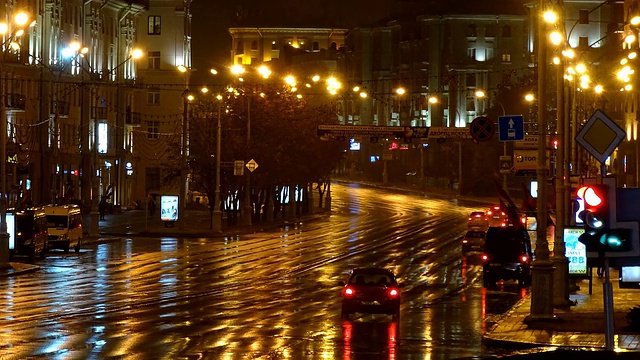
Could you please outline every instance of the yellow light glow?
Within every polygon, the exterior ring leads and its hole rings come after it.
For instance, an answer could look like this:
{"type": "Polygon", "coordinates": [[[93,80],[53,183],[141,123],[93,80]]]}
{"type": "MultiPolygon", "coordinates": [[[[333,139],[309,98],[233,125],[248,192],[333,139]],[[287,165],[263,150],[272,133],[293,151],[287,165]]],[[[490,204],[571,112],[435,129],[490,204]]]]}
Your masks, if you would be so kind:
{"type": "Polygon", "coordinates": [[[16,42],[10,42],[10,44],[9,45],[12,50],[16,51],[20,49],[20,45],[16,42]]]}
{"type": "Polygon", "coordinates": [[[185,73],[187,70],[187,68],[183,65],[178,65],[177,68],[180,72],[185,73]]]}
{"type": "Polygon", "coordinates": [[[131,54],[131,57],[135,59],[141,58],[143,54],[142,50],[138,49],[134,49],[131,54]]]}
{"type": "Polygon", "coordinates": [[[640,16],[633,16],[630,21],[630,24],[634,26],[636,26],[640,24],[640,16]]]}
{"type": "Polygon", "coordinates": [[[575,69],[572,67],[568,67],[567,69],[567,73],[570,74],[575,75],[576,73],[575,69]]]}
{"type": "Polygon", "coordinates": [[[620,60],[620,64],[623,65],[627,64],[628,63],[628,59],[626,58],[624,58],[620,60]]]}
{"type": "Polygon", "coordinates": [[[210,73],[214,75],[217,75],[218,73],[219,72],[215,69],[210,69],[210,73]]]}
{"type": "Polygon", "coordinates": [[[261,92],[259,96],[262,98],[265,98],[266,96],[267,95],[263,92],[261,92]]]}
{"type": "Polygon", "coordinates": [[[358,86],[354,86],[353,89],[354,92],[358,92],[360,89],[360,87],[358,86]]]}
{"type": "Polygon", "coordinates": [[[535,98],[533,94],[531,93],[527,93],[525,96],[525,100],[529,102],[531,102],[535,100],[535,98]]]}
{"type": "Polygon", "coordinates": [[[597,85],[594,87],[594,91],[599,94],[603,92],[603,86],[601,85],[597,85]]]}
{"type": "Polygon", "coordinates": [[[479,98],[481,98],[485,97],[485,92],[482,90],[478,90],[475,92],[475,96],[479,98]]]}
{"type": "Polygon", "coordinates": [[[2,22],[1,24],[0,22],[0,34],[4,35],[5,34],[7,33],[8,29],[8,25],[6,23],[2,22]]]}
{"type": "Polygon", "coordinates": [[[221,94],[218,94],[216,97],[216,99],[221,101],[223,98],[221,94]]]}
{"type": "Polygon", "coordinates": [[[567,57],[567,58],[571,59],[575,57],[575,53],[573,49],[569,48],[570,49],[567,49],[562,52],[563,56],[567,57]]]}
{"type": "Polygon", "coordinates": [[[395,93],[399,95],[403,95],[407,92],[406,91],[404,88],[400,87],[398,88],[397,88],[395,92],[397,92],[395,93]]]}
{"type": "Polygon", "coordinates": [[[318,82],[320,80],[320,76],[319,75],[315,75],[312,77],[312,81],[314,82],[318,82]]]}
{"type": "Polygon", "coordinates": [[[557,31],[554,31],[549,34],[551,42],[555,45],[559,45],[563,41],[563,37],[561,33],[557,31]]]}
{"type": "Polygon", "coordinates": [[[554,12],[550,10],[548,10],[544,12],[543,17],[546,22],[551,24],[555,23],[558,19],[558,15],[554,12]]]}
{"type": "Polygon", "coordinates": [[[209,89],[206,87],[202,87],[201,90],[202,93],[204,94],[208,93],[209,89]]]}
{"type": "Polygon", "coordinates": [[[630,84],[626,84],[624,88],[626,91],[629,91],[633,89],[632,85],[630,84]]]}
{"type": "Polygon", "coordinates": [[[333,77],[331,77],[326,81],[329,86],[335,89],[339,89],[341,88],[341,84],[338,80],[333,77]]]}
{"type": "Polygon", "coordinates": [[[305,87],[310,88],[311,88],[311,84],[307,83],[305,83],[305,87]]]}
{"type": "Polygon", "coordinates": [[[77,41],[73,41],[69,44],[69,48],[76,52],[80,50],[81,44],[77,41]]]}
{"type": "Polygon", "coordinates": [[[634,41],[635,43],[636,38],[634,34],[629,34],[625,37],[624,41],[628,44],[631,45],[634,41]]]}
{"type": "Polygon", "coordinates": [[[569,81],[573,81],[574,77],[573,79],[573,75],[567,74],[568,75],[564,75],[564,78],[569,81]]]}
{"type": "Polygon", "coordinates": [[[301,100],[302,96],[301,94],[297,94],[296,96],[299,100],[300,98],[301,100]]]}
{"type": "Polygon", "coordinates": [[[231,66],[230,70],[232,74],[239,75],[244,74],[246,70],[245,69],[242,65],[238,64],[235,64],[231,66]]]}
{"type": "Polygon", "coordinates": [[[82,53],[83,55],[88,53],[89,52],[89,48],[87,47],[83,47],[80,51],[81,55],[82,53]]]}
{"type": "Polygon", "coordinates": [[[636,52],[632,52],[628,54],[628,58],[631,59],[635,59],[637,57],[637,53],[636,52]]]}
{"type": "Polygon", "coordinates": [[[192,101],[194,100],[194,96],[192,94],[188,94],[190,95],[187,95],[187,99],[188,101],[192,101]]]}
{"type": "Polygon", "coordinates": [[[21,12],[17,14],[16,15],[14,19],[15,23],[19,26],[23,26],[24,25],[28,22],[29,18],[29,17],[26,13],[22,12],[21,12]]]}
{"type": "Polygon", "coordinates": [[[552,60],[554,65],[559,65],[560,63],[560,58],[556,56],[557,57],[552,58],[554,59],[552,60]]]}
{"type": "Polygon", "coordinates": [[[359,96],[362,98],[367,98],[368,94],[365,92],[360,92],[359,96]]]}
{"type": "Polygon", "coordinates": [[[580,82],[580,87],[583,89],[588,89],[589,87],[589,83],[583,82],[581,84],[580,82]]]}
{"type": "Polygon", "coordinates": [[[297,91],[297,87],[293,86],[291,88],[291,92],[296,92],[297,91]]]}
{"type": "Polygon", "coordinates": [[[581,64],[576,65],[575,71],[576,69],[577,73],[579,73],[581,74],[586,72],[586,67],[583,63],[579,63],[581,64]]]}
{"type": "Polygon", "coordinates": [[[290,75],[287,75],[284,80],[286,84],[288,84],[290,86],[294,86],[296,85],[296,81],[294,76],[290,75]]]}
{"type": "Polygon", "coordinates": [[[265,65],[261,65],[258,69],[258,73],[264,78],[268,78],[271,74],[272,73],[270,69],[265,65]]]}
{"type": "Polygon", "coordinates": [[[432,104],[434,104],[438,103],[438,101],[437,97],[433,96],[431,96],[430,98],[429,96],[428,102],[432,104]]]}
{"type": "Polygon", "coordinates": [[[14,37],[21,37],[24,33],[24,29],[20,29],[16,31],[14,35],[16,36],[14,37]]]}
{"type": "Polygon", "coordinates": [[[337,91],[335,89],[331,88],[330,90],[329,88],[329,93],[332,95],[336,95],[337,93],[337,91]]]}

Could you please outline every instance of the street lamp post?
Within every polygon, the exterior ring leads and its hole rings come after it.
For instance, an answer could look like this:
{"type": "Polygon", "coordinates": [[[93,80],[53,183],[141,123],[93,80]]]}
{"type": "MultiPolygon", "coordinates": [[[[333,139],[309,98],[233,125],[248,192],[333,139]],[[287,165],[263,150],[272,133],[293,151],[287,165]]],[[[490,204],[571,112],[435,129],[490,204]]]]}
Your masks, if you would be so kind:
{"type": "MultiPolygon", "coordinates": [[[[12,267],[9,263],[10,258],[9,253],[9,237],[6,217],[8,196],[7,191],[7,173],[6,169],[7,155],[6,149],[8,125],[6,115],[4,87],[2,79],[4,58],[4,52],[0,61],[0,179],[1,194],[0,199],[0,269],[4,269],[12,267]]],[[[1,46],[0,51],[5,51],[7,45],[10,45],[10,49],[16,51],[20,49],[20,45],[13,41],[24,34],[24,28],[30,18],[25,12],[18,12],[14,18],[14,26],[16,27],[1,46]]],[[[5,35],[9,29],[9,25],[4,23],[0,23],[0,35],[5,35]]]]}
{"type": "MultiPolygon", "coordinates": [[[[251,202],[251,180],[250,171],[246,171],[245,199],[243,209],[244,216],[242,217],[243,221],[243,225],[250,226],[252,225],[252,214],[253,208],[251,202]]],[[[250,113],[251,103],[250,98],[251,100],[250,93],[247,97],[247,137],[246,141],[247,151],[247,159],[250,155],[250,149],[251,127],[251,120],[250,113]]]]}
{"type": "Polygon", "coordinates": [[[532,272],[531,302],[530,313],[526,320],[551,320],[556,319],[553,307],[553,274],[554,270],[553,263],[549,258],[549,250],[547,238],[547,189],[546,142],[546,121],[545,117],[546,99],[547,44],[544,38],[546,27],[542,14],[546,1],[540,0],[538,12],[538,57],[537,61],[538,71],[538,107],[537,111],[538,121],[538,161],[537,178],[538,186],[537,209],[537,220],[535,258],[531,266],[532,272]]]}
{"type": "Polygon", "coordinates": [[[181,153],[180,176],[180,191],[178,209],[180,219],[178,223],[180,229],[184,229],[187,189],[187,156],[188,130],[189,112],[188,114],[189,101],[194,98],[189,92],[189,86],[188,73],[189,69],[182,65],[178,66],[179,71],[185,74],[185,89],[182,94],[183,100],[183,111],[182,130],[181,153]]]}
{"type": "Polygon", "coordinates": [[[221,137],[222,131],[221,129],[222,97],[218,97],[220,101],[218,105],[218,115],[216,141],[216,184],[214,200],[213,220],[212,227],[214,232],[221,232],[221,225],[222,219],[221,220],[222,211],[221,213],[220,192],[221,185],[220,183],[221,161],[221,137]]]}

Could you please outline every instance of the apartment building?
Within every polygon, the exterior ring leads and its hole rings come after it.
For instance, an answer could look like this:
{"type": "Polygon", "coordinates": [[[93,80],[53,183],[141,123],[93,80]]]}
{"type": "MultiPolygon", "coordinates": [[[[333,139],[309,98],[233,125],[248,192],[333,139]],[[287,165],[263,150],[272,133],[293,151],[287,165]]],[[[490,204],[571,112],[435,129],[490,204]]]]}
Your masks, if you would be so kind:
{"type": "Polygon", "coordinates": [[[102,196],[109,195],[114,204],[125,206],[136,200],[142,200],[149,190],[160,190],[158,167],[166,153],[160,134],[169,134],[176,137],[183,117],[172,114],[182,114],[182,94],[186,77],[176,70],[177,65],[190,66],[190,26],[189,3],[181,0],[120,0],[98,1],[66,0],[9,0],[0,5],[0,19],[11,25],[13,17],[19,12],[26,12],[34,22],[24,35],[17,37],[11,28],[4,36],[1,62],[2,88],[5,101],[4,115],[7,120],[8,183],[12,202],[31,200],[34,204],[81,199],[85,206],[95,203],[102,196]],[[143,57],[136,59],[133,55],[134,49],[141,49],[143,57]],[[20,46],[18,50],[7,46],[15,40],[20,46]]]}

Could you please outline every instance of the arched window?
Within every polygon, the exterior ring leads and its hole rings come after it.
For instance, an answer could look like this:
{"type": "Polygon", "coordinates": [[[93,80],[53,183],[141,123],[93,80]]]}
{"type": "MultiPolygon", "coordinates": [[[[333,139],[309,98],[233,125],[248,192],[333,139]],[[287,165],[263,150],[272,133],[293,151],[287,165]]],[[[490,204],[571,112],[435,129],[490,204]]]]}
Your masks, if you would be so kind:
{"type": "Polygon", "coordinates": [[[256,40],[253,40],[251,44],[251,50],[257,50],[258,48],[258,44],[256,40]]]}
{"type": "Polygon", "coordinates": [[[312,50],[319,50],[319,43],[316,41],[314,41],[312,45],[312,50]]]}

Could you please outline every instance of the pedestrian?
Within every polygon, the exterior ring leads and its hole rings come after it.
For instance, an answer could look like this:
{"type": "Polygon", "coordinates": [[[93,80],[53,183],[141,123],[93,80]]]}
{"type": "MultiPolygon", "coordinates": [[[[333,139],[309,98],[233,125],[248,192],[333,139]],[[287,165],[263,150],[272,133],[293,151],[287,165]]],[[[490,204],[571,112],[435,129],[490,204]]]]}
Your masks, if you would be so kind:
{"type": "Polygon", "coordinates": [[[155,201],[152,196],[149,201],[149,212],[150,216],[153,216],[155,212],[156,205],[155,201]]]}
{"type": "Polygon", "coordinates": [[[106,201],[104,197],[102,197],[99,203],[99,219],[101,220],[105,220],[105,214],[107,205],[106,201]]]}

